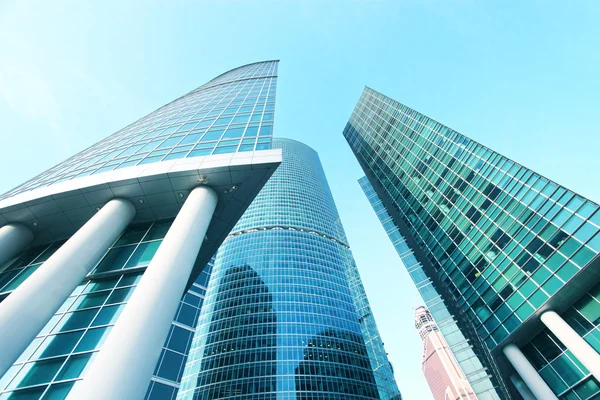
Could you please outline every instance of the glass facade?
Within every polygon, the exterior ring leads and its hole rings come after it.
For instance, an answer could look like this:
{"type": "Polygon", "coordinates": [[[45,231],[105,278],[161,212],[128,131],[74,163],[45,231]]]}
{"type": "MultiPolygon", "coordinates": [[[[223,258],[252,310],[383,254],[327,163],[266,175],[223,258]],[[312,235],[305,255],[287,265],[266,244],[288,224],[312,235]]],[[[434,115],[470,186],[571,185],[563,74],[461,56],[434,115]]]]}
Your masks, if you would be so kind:
{"type": "Polygon", "coordinates": [[[437,290],[441,294],[465,333],[479,353],[495,349],[595,258],[600,250],[600,213],[596,204],[584,198],[431,119],[367,87],[362,94],[344,131],[344,135],[375,190],[437,290]],[[477,346],[478,337],[482,339],[486,346],[477,346]]]}
{"type": "Polygon", "coordinates": [[[217,252],[211,278],[177,399],[401,399],[372,317],[368,315],[366,298],[361,300],[364,307],[358,309],[356,293],[363,293],[342,226],[317,154],[307,146],[291,140],[273,139],[273,146],[283,150],[283,161],[217,252]]]}
{"type": "MultiPolygon", "coordinates": [[[[437,328],[444,338],[449,348],[477,397],[481,400],[500,399],[496,386],[503,384],[493,377],[498,375],[499,371],[494,371],[494,375],[490,376],[487,369],[483,366],[479,358],[461,330],[456,320],[446,306],[442,297],[437,291],[423,270],[422,266],[418,261],[373,188],[367,178],[363,177],[358,181],[402,261],[427,307],[429,315],[434,319],[437,328]]],[[[489,357],[488,353],[480,355],[484,357],[489,357]]]]}
{"type": "Polygon", "coordinates": [[[1,196],[0,200],[34,189],[73,179],[127,167],[183,158],[237,152],[270,149],[273,127],[278,61],[266,61],[239,67],[221,75],[189,93],[169,103],[148,115],[1,196]]]}
{"type": "MultiPolygon", "coordinates": [[[[122,311],[171,224],[172,219],[153,223],[131,225],[111,247],[96,267],[75,290],[8,372],[0,380],[0,399],[64,399],[76,382],[83,378],[86,366],[95,356],[122,311]]],[[[182,299],[159,360],[146,397],[150,400],[175,398],[204,296],[212,265],[211,261],[182,299]]],[[[4,275],[11,276],[10,271],[25,271],[48,258],[59,246],[59,242],[30,249],[10,265],[4,275]]],[[[2,292],[4,298],[23,281],[19,277],[25,272],[20,272],[2,292]]]]}
{"type": "MultiPolygon", "coordinates": [[[[552,390],[564,400],[583,400],[600,398],[600,384],[577,359],[548,329],[545,329],[521,349],[552,390]]],[[[587,292],[561,315],[563,319],[596,350],[600,353],[600,283],[587,292]]]]}
{"type": "MultiPolygon", "coordinates": [[[[195,90],[179,98],[0,197],[4,199],[21,193],[72,179],[132,166],[184,158],[236,152],[247,152],[270,149],[271,144],[278,61],[267,61],[242,66],[219,76],[195,90]]],[[[84,377],[87,367],[102,348],[102,344],[119,317],[172,223],[172,219],[131,224],[113,244],[16,362],[0,380],[0,399],[63,399],[84,377]]],[[[146,400],[162,400],[175,399],[187,359],[212,267],[212,259],[182,297],[145,396],[146,400]]],[[[31,246],[16,258],[0,266],[0,302],[5,299],[42,265],[68,238],[53,243],[31,246]]],[[[139,220],[158,219],[157,213],[139,220]]],[[[89,205],[73,203],[73,207],[89,205]]]]}

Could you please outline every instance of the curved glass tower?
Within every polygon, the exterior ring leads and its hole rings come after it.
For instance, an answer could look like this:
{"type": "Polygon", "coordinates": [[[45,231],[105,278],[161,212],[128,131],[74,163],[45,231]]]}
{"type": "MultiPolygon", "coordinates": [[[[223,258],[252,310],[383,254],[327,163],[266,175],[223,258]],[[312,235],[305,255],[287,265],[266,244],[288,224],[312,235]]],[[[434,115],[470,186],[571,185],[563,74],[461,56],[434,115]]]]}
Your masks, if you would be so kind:
{"type": "Polygon", "coordinates": [[[317,153],[304,144],[289,139],[273,139],[273,147],[282,149],[283,162],[234,228],[217,253],[204,304],[177,399],[382,399],[401,398],[366,300],[340,220],[317,153]]]}

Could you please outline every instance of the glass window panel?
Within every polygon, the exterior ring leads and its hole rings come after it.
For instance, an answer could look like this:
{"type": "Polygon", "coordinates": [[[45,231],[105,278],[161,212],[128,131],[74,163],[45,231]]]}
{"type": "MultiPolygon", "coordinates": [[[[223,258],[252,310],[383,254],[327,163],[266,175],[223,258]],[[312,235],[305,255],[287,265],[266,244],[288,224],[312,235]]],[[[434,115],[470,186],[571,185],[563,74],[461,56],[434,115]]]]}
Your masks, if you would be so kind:
{"type": "Polygon", "coordinates": [[[164,238],[173,221],[174,220],[166,220],[160,221],[155,223],[150,230],[144,240],[147,241],[153,240],[160,239],[164,238]]]}
{"type": "Polygon", "coordinates": [[[585,376],[576,366],[566,354],[563,354],[551,363],[552,366],[555,370],[566,383],[571,386],[580,380],[585,376]]]}
{"type": "Polygon", "coordinates": [[[194,150],[190,152],[188,156],[191,157],[206,156],[211,154],[212,150],[213,149],[201,149],[199,150],[194,150]]]}
{"type": "Polygon", "coordinates": [[[103,292],[93,293],[85,295],[79,296],[74,304],[73,310],[80,310],[86,308],[96,307],[102,305],[110,293],[110,291],[105,291],[103,292]]]}
{"type": "Polygon", "coordinates": [[[119,277],[112,277],[114,278],[99,279],[95,279],[89,283],[83,291],[85,293],[91,293],[111,289],[115,286],[119,279],[119,277]]]}
{"type": "Polygon", "coordinates": [[[173,398],[174,392],[176,389],[170,386],[166,385],[156,382],[152,382],[152,386],[148,396],[145,400],[170,400],[173,398]]]}
{"type": "Polygon", "coordinates": [[[78,378],[90,359],[94,353],[86,353],[88,354],[75,355],[70,357],[61,370],[56,379],[57,380],[65,380],[78,378]]]}
{"type": "Polygon", "coordinates": [[[146,223],[142,224],[136,224],[129,227],[123,234],[115,244],[114,246],[118,246],[137,243],[141,241],[144,235],[150,226],[150,223],[146,223]]]}
{"type": "Polygon", "coordinates": [[[51,386],[45,394],[42,400],[64,400],[67,396],[73,386],[75,382],[68,382],[66,383],[57,384],[51,386]]]}
{"type": "Polygon", "coordinates": [[[26,365],[21,371],[16,379],[18,388],[51,382],[54,377],[62,365],[66,358],[66,357],[26,364],[26,365]]]}
{"type": "Polygon", "coordinates": [[[245,127],[240,127],[231,129],[233,128],[228,129],[222,139],[241,138],[243,135],[245,127]]]}
{"type": "Polygon", "coordinates": [[[165,161],[177,159],[184,158],[187,153],[188,152],[180,152],[178,153],[172,153],[164,157],[163,161],[165,161]]]}
{"type": "Polygon", "coordinates": [[[158,371],[158,375],[163,378],[168,379],[174,381],[178,381],[182,365],[184,362],[184,356],[170,351],[165,351],[161,361],[160,367],[158,371]]]}
{"type": "Polygon", "coordinates": [[[124,304],[120,305],[103,307],[98,315],[92,324],[94,326],[109,325],[115,323],[119,316],[125,306],[124,304]]]}
{"type": "Polygon", "coordinates": [[[194,133],[196,134],[191,134],[186,136],[181,142],[180,145],[183,144],[195,143],[198,142],[201,136],[201,134],[199,133],[194,133]]]}
{"type": "Polygon", "coordinates": [[[35,357],[38,358],[44,358],[67,354],[71,353],[85,331],[76,331],[78,332],[73,332],[55,335],[47,337],[42,345],[36,352],[35,357]]]}
{"type": "Polygon", "coordinates": [[[98,349],[110,330],[111,327],[105,327],[101,328],[97,328],[88,330],[85,334],[76,348],[76,352],[80,352],[89,351],[93,350],[98,349]]]}
{"type": "Polygon", "coordinates": [[[87,328],[98,312],[98,308],[70,313],[65,315],[55,329],[55,331],[63,332],[73,330],[87,328]]]}
{"type": "Polygon", "coordinates": [[[46,385],[42,387],[39,387],[22,390],[17,391],[13,392],[8,399],[13,400],[35,400],[40,399],[40,397],[46,389],[46,385]]]}
{"type": "Polygon", "coordinates": [[[228,153],[235,152],[237,148],[237,144],[236,146],[229,146],[216,148],[213,153],[214,154],[224,154],[228,153]]]}
{"type": "Polygon", "coordinates": [[[582,384],[578,386],[574,391],[584,399],[587,399],[596,394],[600,391],[600,386],[594,378],[590,377],[582,384]]]}
{"type": "Polygon", "coordinates": [[[148,265],[151,260],[159,247],[161,242],[159,241],[153,241],[140,244],[127,263],[125,268],[130,268],[148,265]]]}
{"type": "Polygon", "coordinates": [[[142,271],[132,274],[128,274],[122,277],[122,278],[117,287],[121,287],[133,285],[137,284],[141,278],[143,274],[143,271],[142,271]]]}
{"type": "Polygon", "coordinates": [[[135,249],[135,246],[128,246],[124,247],[120,247],[111,249],[99,264],[94,272],[96,273],[103,272],[112,271],[121,269],[129,257],[135,249]]]}
{"type": "Polygon", "coordinates": [[[111,294],[111,295],[106,303],[106,304],[110,304],[126,302],[129,298],[131,294],[133,291],[133,287],[127,287],[129,288],[117,289],[111,294]]]}
{"type": "Polygon", "coordinates": [[[204,142],[209,141],[214,141],[219,139],[223,133],[225,129],[214,129],[214,128],[206,132],[206,134],[202,137],[202,141],[204,142]]]}

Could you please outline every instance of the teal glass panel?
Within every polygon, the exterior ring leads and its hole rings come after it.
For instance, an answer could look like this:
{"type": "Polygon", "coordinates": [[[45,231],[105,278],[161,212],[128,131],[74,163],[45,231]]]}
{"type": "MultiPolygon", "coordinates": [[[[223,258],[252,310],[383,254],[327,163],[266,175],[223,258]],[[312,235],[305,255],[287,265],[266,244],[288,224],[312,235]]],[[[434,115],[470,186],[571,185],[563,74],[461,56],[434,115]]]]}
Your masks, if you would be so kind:
{"type": "Polygon", "coordinates": [[[80,352],[89,351],[97,349],[104,339],[108,333],[110,327],[106,327],[100,328],[89,329],[85,334],[76,348],[76,352],[80,352]]]}
{"type": "Polygon", "coordinates": [[[60,322],[57,328],[59,328],[59,332],[63,332],[67,331],[80,329],[87,328],[97,314],[98,309],[87,309],[89,310],[80,311],[66,314],[60,322]]]}
{"type": "Polygon", "coordinates": [[[130,268],[148,265],[151,260],[159,247],[161,242],[159,241],[153,241],[140,244],[131,257],[127,263],[124,268],[130,268]]]}
{"type": "Polygon", "coordinates": [[[563,354],[551,363],[551,365],[554,369],[565,382],[569,387],[576,383],[584,377],[584,373],[577,368],[577,367],[567,355],[568,354],[563,354]]]}
{"type": "Polygon", "coordinates": [[[92,326],[96,326],[107,325],[115,323],[120,313],[124,307],[124,305],[117,305],[113,306],[109,306],[103,307],[98,315],[92,324],[92,326]]]}
{"type": "Polygon", "coordinates": [[[147,231],[151,224],[149,223],[145,223],[143,224],[136,224],[129,227],[128,228],[117,241],[113,246],[119,246],[123,245],[134,244],[140,242],[147,231]]]}
{"type": "Polygon", "coordinates": [[[113,278],[95,279],[88,284],[83,291],[85,293],[89,293],[96,292],[104,290],[111,289],[118,283],[119,277],[111,277],[113,278]]]}
{"type": "Polygon", "coordinates": [[[70,357],[65,364],[59,373],[56,378],[57,381],[64,380],[74,379],[80,377],[81,373],[94,353],[86,353],[88,354],[75,355],[70,357]]]}
{"type": "Polygon", "coordinates": [[[117,286],[118,287],[122,287],[127,286],[134,285],[138,283],[142,276],[143,272],[140,272],[132,274],[128,274],[122,277],[122,278],[117,286]]]}
{"type": "Polygon", "coordinates": [[[577,387],[575,391],[582,399],[587,399],[594,395],[600,392],[600,384],[592,377],[590,377],[582,384],[577,387]]]}
{"type": "Polygon", "coordinates": [[[76,331],[78,332],[73,332],[55,335],[47,337],[36,353],[37,358],[43,358],[64,355],[71,353],[83,334],[83,331],[76,331]]]}
{"type": "Polygon", "coordinates": [[[44,385],[43,387],[39,387],[22,390],[16,391],[11,394],[9,398],[11,400],[36,400],[40,399],[41,395],[42,395],[46,388],[44,385]]]}
{"type": "Polygon", "coordinates": [[[556,393],[561,393],[567,389],[567,385],[563,382],[559,375],[549,366],[547,366],[540,371],[539,370],[540,374],[544,380],[552,390],[556,393]]]}
{"type": "Polygon", "coordinates": [[[165,237],[173,221],[174,220],[165,220],[163,221],[159,221],[154,224],[144,239],[146,241],[161,239],[165,237]]]}
{"type": "Polygon", "coordinates": [[[129,257],[133,252],[135,250],[135,246],[127,246],[125,247],[120,247],[111,249],[96,268],[95,273],[111,271],[118,270],[122,269],[124,265],[129,257]]]}
{"type": "Polygon", "coordinates": [[[63,383],[50,386],[50,387],[41,400],[64,400],[72,388],[75,382],[66,382],[68,383],[63,383]]]}
{"type": "Polygon", "coordinates": [[[129,288],[120,289],[116,289],[110,296],[107,301],[106,304],[112,304],[125,302],[130,298],[131,294],[133,291],[133,287],[129,287],[129,288]]]}
{"type": "Polygon", "coordinates": [[[36,362],[31,365],[26,365],[19,375],[24,375],[23,378],[19,380],[17,387],[21,388],[24,387],[46,383],[50,382],[54,377],[62,365],[66,358],[58,358],[49,360],[36,362]]]}
{"type": "Polygon", "coordinates": [[[92,293],[84,295],[79,296],[75,302],[73,309],[76,310],[80,310],[86,308],[96,307],[102,305],[111,292],[109,291],[104,291],[102,292],[92,293]]]}

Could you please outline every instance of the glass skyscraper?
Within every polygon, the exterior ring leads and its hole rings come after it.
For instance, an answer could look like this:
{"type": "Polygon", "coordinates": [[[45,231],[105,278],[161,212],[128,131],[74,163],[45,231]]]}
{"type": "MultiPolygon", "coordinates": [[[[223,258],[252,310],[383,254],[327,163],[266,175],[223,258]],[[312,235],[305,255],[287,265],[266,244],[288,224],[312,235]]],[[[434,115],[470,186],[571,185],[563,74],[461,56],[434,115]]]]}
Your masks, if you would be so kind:
{"type": "Polygon", "coordinates": [[[230,71],[170,103],[0,197],[0,399],[135,399],[166,400],[175,398],[183,372],[212,265],[211,257],[281,161],[281,150],[271,150],[277,67],[277,60],[246,65],[230,71]]]}
{"type": "Polygon", "coordinates": [[[588,399],[600,395],[600,328],[600,268],[597,254],[600,250],[600,215],[598,205],[435,121],[367,87],[362,94],[344,131],[344,135],[362,167],[373,189],[405,243],[405,251],[411,250],[418,265],[412,279],[431,282],[433,297],[438,294],[494,383],[501,398],[588,399]]]}
{"type": "MultiPolygon", "coordinates": [[[[492,375],[499,375],[497,370],[491,375],[481,362],[470,344],[461,331],[456,320],[446,306],[442,297],[436,290],[432,283],[423,270],[422,266],[417,259],[376,193],[367,178],[363,177],[358,181],[402,261],[427,307],[429,313],[436,322],[436,327],[443,336],[459,366],[479,400],[491,400],[500,398],[496,387],[498,384],[492,375]]],[[[491,361],[488,365],[495,367],[495,363],[491,361]]],[[[490,356],[486,352],[483,356],[490,356]]],[[[474,338],[479,340],[478,335],[474,338]]]]}
{"type": "Polygon", "coordinates": [[[317,153],[306,145],[292,140],[274,138],[272,147],[282,149],[283,162],[233,229],[216,254],[211,277],[179,393],[177,399],[220,399],[401,399],[351,253],[344,231],[317,153]]]}

